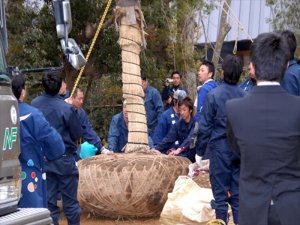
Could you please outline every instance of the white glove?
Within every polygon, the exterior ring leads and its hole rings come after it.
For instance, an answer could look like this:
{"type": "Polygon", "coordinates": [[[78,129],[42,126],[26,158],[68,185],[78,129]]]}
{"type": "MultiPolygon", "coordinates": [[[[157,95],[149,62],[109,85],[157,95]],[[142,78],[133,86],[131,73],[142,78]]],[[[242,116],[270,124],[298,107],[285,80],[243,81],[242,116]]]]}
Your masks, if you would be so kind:
{"type": "Polygon", "coordinates": [[[197,154],[196,153],[195,158],[197,165],[201,167],[202,165],[201,166],[202,162],[202,157],[197,154]]]}
{"type": "Polygon", "coordinates": [[[104,147],[102,147],[101,150],[101,154],[113,154],[113,151],[111,151],[108,149],[104,147]]]}

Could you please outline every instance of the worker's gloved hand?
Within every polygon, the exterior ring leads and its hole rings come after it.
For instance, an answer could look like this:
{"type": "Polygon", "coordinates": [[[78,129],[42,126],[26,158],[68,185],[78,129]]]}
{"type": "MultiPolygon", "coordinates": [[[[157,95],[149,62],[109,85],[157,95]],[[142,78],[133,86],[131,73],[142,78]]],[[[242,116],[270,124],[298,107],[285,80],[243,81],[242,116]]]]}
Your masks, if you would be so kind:
{"type": "Polygon", "coordinates": [[[113,151],[111,151],[108,149],[104,147],[102,147],[101,150],[101,154],[113,154],[113,151]]]}
{"type": "Polygon", "coordinates": [[[201,167],[202,165],[202,157],[197,154],[195,156],[195,160],[198,166],[201,167]]]}

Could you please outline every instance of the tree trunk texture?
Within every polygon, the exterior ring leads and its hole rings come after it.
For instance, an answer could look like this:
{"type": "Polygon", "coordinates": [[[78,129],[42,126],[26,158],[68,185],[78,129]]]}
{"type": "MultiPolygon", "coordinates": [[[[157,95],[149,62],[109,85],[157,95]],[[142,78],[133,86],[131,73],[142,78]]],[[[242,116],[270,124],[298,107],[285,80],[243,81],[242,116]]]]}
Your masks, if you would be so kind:
{"type": "Polygon", "coordinates": [[[145,46],[145,42],[143,30],[144,18],[139,4],[137,3],[134,5],[120,7],[119,4],[116,9],[116,20],[119,25],[119,31],[120,35],[119,39],[119,43],[121,47],[122,67],[123,98],[126,100],[128,115],[128,143],[125,149],[125,153],[147,151],[148,147],[148,137],[146,115],[144,104],[144,93],[141,82],[140,53],[142,49],[142,46],[145,46]]]}
{"type": "Polygon", "coordinates": [[[187,2],[183,1],[176,1],[177,19],[173,22],[177,23],[177,27],[178,31],[180,48],[182,61],[180,62],[182,70],[183,76],[183,86],[187,89],[189,96],[193,99],[195,99],[196,95],[197,78],[195,72],[195,61],[194,57],[195,51],[195,37],[196,25],[195,18],[196,12],[195,14],[195,9],[190,6],[187,2]],[[187,11],[189,13],[183,13],[187,11]]]}
{"type": "Polygon", "coordinates": [[[194,71],[194,68],[189,67],[192,66],[196,66],[190,63],[194,61],[195,41],[194,39],[195,35],[195,20],[193,12],[191,15],[187,15],[185,19],[184,26],[182,30],[184,41],[183,45],[184,57],[186,59],[184,67],[184,77],[183,81],[187,90],[189,94],[189,97],[194,100],[196,96],[197,81],[197,77],[194,71]]]}
{"type": "Polygon", "coordinates": [[[221,75],[217,74],[217,69],[220,56],[222,47],[226,36],[231,29],[231,25],[227,22],[227,16],[229,10],[228,6],[232,5],[231,4],[231,0],[224,0],[223,9],[222,11],[220,24],[219,28],[218,37],[216,43],[215,50],[213,55],[212,62],[215,66],[215,75],[214,79],[218,80],[219,78],[220,80],[220,76],[221,75]]]}

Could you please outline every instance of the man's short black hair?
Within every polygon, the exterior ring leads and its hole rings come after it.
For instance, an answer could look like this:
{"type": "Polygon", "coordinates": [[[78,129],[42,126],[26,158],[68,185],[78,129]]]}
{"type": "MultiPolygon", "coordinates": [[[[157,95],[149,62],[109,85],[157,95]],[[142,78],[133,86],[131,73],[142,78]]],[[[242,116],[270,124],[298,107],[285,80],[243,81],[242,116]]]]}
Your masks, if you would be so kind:
{"type": "Polygon", "coordinates": [[[282,79],[286,69],[289,58],[289,50],[288,44],[285,38],[280,35],[276,33],[263,33],[258,36],[252,45],[250,51],[250,57],[254,67],[257,80],[274,81],[279,81],[282,79]]]}
{"type": "Polygon", "coordinates": [[[224,75],[224,80],[226,83],[233,84],[237,84],[240,78],[243,68],[242,61],[240,57],[235,55],[227,55],[224,59],[222,64],[222,68],[224,75]]]}
{"type": "Polygon", "coordinates": [[[179,78],[182,78],[182,74],[178,71],[174,71],[171,73],[171,77],[172,79],[174,74],[177,74],[181,77],[179,78]]]}
{"type": "Polygon", "coordinates": [[[208,71],[212,73],[211,79],[212,78],[213,79],[215,71],[215,67],[213,63],[212,62],[207,60],[203,60],[201,63],[201,66],[204,65],[208,67],[208,71]]]}
{"type": "Polygon", "coordinates": [[[293,32],[292,32],[288,30],[283,30],[285,31],[280,31],[276,32],[278,33],[287,40],[287,42],[289,46],[289,54],[290,52],[289,60],[293,59],[294,57],[295,52],[297,47],[297,43],[296,38],[293,32]]]}
{"type": "Polygon", "coordinates": [[[141,73],[141,79],[145,81],[147,80],[147,77],[145,73],[141,73]]]}
{"type": "Polygon", "coordinates": [[[25,84],[26,80],[25,79],[25,75],[21,73],[18,73],[20,74],[14,76],[11,83],[12,85],[12,91],[15,97],[18,99],[20,98],[22,90],[25,89],[25,84]]]}
{"type": "Polygon", "coordinates": [[[43,76],[42,83],[46,93],[53,96],[58,94],[62,83],[62,79],[58,72],[54,72],[52,71],[48,73],[47,73],[43,76]]]}

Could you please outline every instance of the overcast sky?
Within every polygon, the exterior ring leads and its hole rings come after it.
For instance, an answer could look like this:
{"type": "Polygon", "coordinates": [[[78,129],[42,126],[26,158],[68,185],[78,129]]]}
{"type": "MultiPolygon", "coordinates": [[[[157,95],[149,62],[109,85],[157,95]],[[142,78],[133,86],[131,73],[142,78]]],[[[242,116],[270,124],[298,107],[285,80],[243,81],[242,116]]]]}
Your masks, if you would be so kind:
{"type": "Polygon", "coordinates": [[[24,4],[27,5],[25,4],[31,5],[33,3],[37,3],[38,7],[41,8],[43,6],[44,2],[44,0],[26,0],[24,4]]]}

